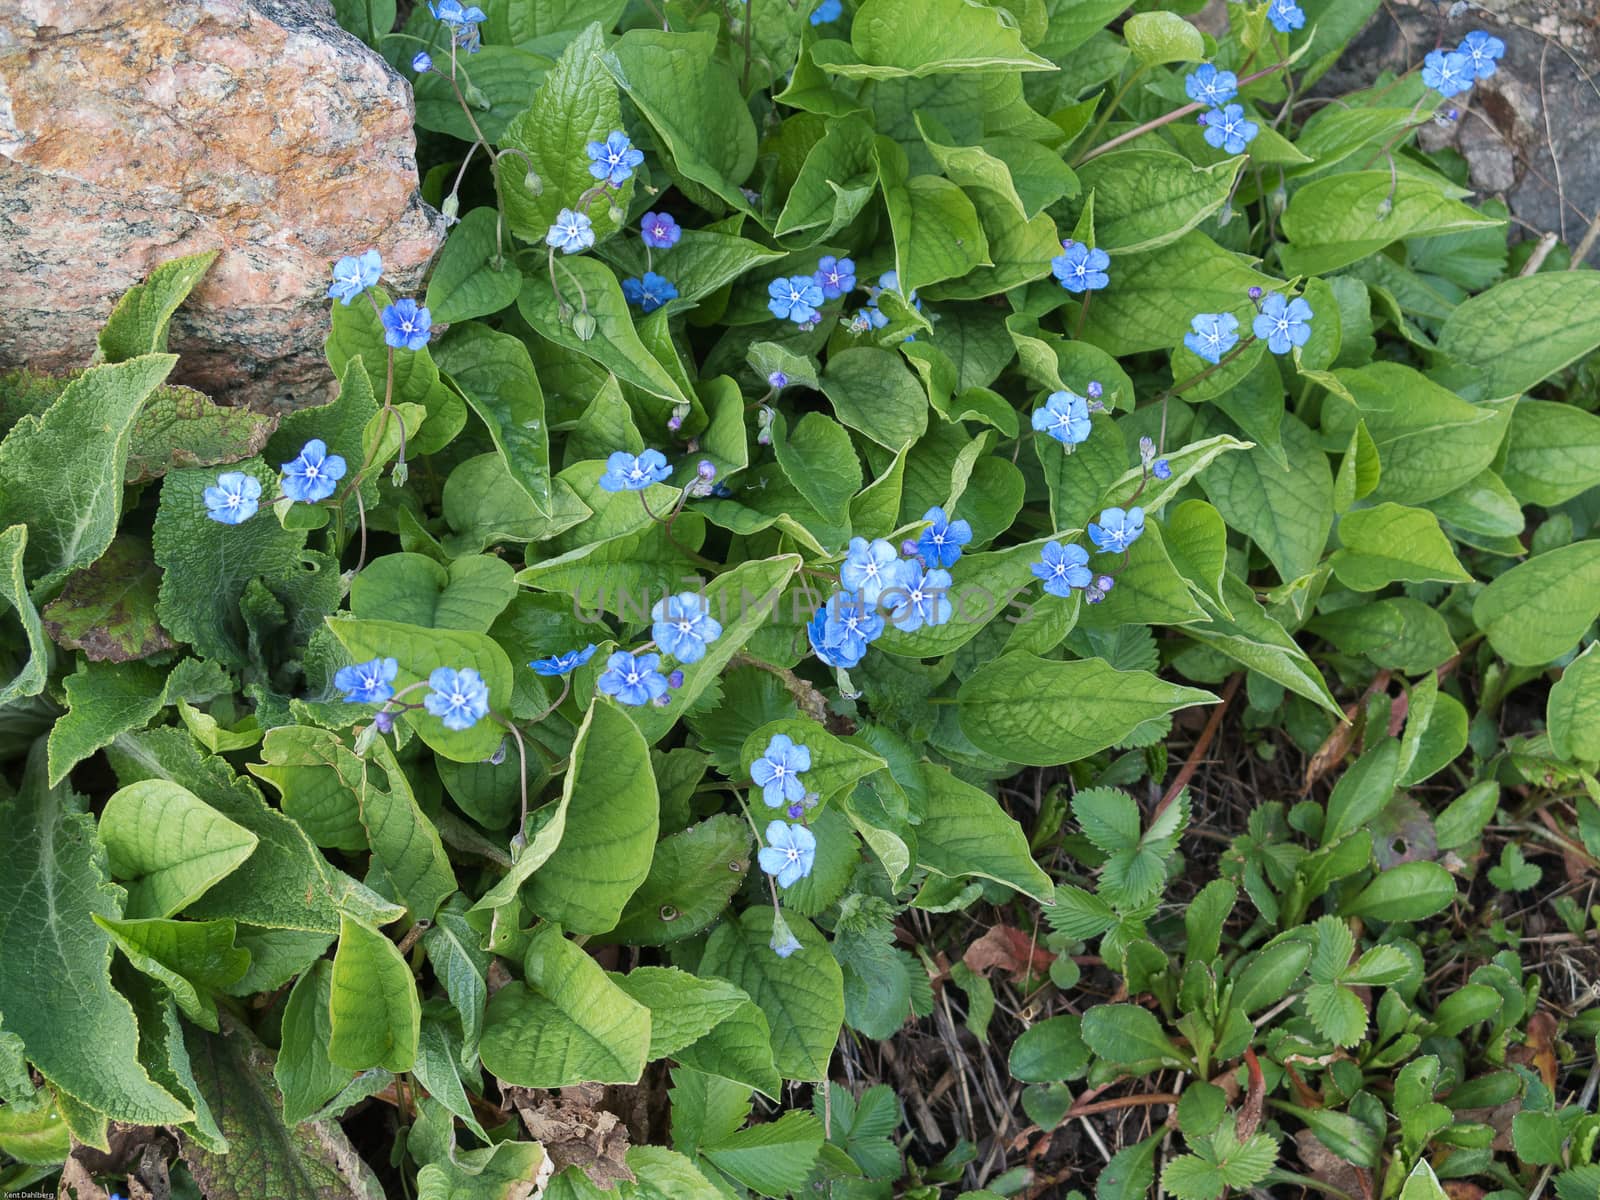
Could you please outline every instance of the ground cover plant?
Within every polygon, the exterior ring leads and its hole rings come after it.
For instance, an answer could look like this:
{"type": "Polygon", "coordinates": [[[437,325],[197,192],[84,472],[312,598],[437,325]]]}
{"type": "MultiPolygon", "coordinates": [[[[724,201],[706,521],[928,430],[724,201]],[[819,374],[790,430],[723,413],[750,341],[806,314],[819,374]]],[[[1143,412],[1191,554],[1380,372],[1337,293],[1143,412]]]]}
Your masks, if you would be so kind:
{"type": "Polygon", "coordinates": [[[1090,0],[449,1],[418,6],[337,2],[342,22],[414,80],[424,194],[452,224],[424,289],[402,296],[369,246],[329,264],[329,402],[259,414],[174,384],[166,328],[212,256],[173,259],[121,301],[80,374],[0,379],[0,591],[5,597],[0,814],[0,1187],[135,1196],[642,1198],[1310,1195],[1595,1200],[1600,750],[1600,279],[1565,248],[1508,247],[1505,207],[1472,198],[1458,157],[1416,149],[1419,128],[1461,119],[1506,49],[1487,31],[1441,40],[1405,73],[1342,97],[1315,90],[1375,3],[1229,4],[1220,37],[1187,19],[1198,6],[1090,0]],[[915,1062],[950,1047],[920,1088],[915,1062]]]}

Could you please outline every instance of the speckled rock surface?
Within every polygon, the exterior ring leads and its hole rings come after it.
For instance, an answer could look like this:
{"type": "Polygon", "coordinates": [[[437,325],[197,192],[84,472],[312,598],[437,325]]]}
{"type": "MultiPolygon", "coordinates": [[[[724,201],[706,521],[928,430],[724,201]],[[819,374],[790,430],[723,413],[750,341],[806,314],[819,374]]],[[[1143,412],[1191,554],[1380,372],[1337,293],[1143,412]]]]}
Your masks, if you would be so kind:
{"type": "Polygon", "coordinates": [[[60,369],[85,364],[116,297],[166,258],[217,247],[222,254],[173,324],[172,348],[182,354],[183,381],[230,402],[263,407],[320,400],[330,379],[320,348],[327,327],[326,288],[331,260],[374,245],[383,255],[391,287],[414,287],[443,239],[443,223],[417,196],[410,87],[374,53],[335,25],[327,0],[0,0],[0,279],[4,284],[0,365],[60,369]]]}

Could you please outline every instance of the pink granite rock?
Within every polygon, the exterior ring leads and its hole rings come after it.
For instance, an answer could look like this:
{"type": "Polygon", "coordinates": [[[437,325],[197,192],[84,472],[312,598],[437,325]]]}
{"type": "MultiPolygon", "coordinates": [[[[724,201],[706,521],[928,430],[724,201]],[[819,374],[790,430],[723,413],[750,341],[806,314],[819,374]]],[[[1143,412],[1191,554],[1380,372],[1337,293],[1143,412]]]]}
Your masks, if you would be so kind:
{"type": "Polygon", "coordinates": [[[340,255],[375,246],[382,252],[389,288],[414,289],[444,236],[443,220],[418,197],[410,87],[374,53],[337,27],[327,0],[0,0],[0,364],[51,370],[83,365],[93,353],[96,333],[119,295],[167,258],[218,247],[219,258],[174,322],[171,348],[181,353],[181,379],[226,401],[262,407],[321,399],[330,378],[319,347],[326,331],[329,266],[340,255]]]}

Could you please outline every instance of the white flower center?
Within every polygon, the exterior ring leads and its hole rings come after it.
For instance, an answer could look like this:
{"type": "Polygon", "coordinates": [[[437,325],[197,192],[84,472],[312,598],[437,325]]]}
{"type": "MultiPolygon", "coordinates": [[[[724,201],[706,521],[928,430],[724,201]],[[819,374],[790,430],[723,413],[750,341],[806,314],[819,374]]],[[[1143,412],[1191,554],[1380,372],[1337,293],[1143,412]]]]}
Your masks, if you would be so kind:
{"type": "Polygon", "coordinates": [[[780,763],[772,763],[772,769],[775,780],[780,780],[784,778],[787,772],[787,767],[780,763]]]}
{"type": "Polygon", "coordinates": [[[635,670],[630,670],[627,675],[626,678],[627,683],[631,685],[638,683],[641,675],[635,670]]]}
{"type": "Polygon", "coordinates": [[[677,627],[680,633],[687,634],[692,632],[692,623],[687,620],[679,620],[677,627]]]}
{"type": "Polygon", "coordinates": [[[788,863],[797,863],[800,858],[800,853],[795,847],[789,847],[784,850],[788,863]]]}

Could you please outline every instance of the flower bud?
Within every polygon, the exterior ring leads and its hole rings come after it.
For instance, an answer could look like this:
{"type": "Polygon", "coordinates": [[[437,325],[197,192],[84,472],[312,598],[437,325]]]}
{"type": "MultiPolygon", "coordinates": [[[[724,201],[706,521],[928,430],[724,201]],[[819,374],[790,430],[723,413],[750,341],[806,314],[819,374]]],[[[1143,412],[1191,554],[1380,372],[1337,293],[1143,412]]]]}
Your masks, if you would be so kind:
{"type": "Polygon", "coordinates": [[[413,58],[411,64],[413,70],[420,75],[433,70],[433,60],[427,52],[423,51],[417,53],[413,58]]]}
{"type": "Polygon", "coordinates": [[[396,462],[391,472],[391,481],[395,487],[404,487],[408,481],[409,473],[409,468],[407,463],[402,459],[396,462]]]}
{"type": "Polygon", "coordinates": [[[786,810],[786,815],[792,820],[799,819],[804,813],[804,805],[799,802],[789,804],[786,810]]]}
{"type": "Polygon", "coordinates": [[[901,544],[900,550],[902,555],[908,557],[916,557],[919,552],[918,543],[912,539],[905,539],[901,544]]]}
{"type": "Polygon", "coordinates": [[[1096,577],[1093,584],[1103,593],[1108,593],[1113,589],[1115,582],[1114,578],[1109,575],[1103,574],[1096,577]]]}
{"type": "Polygon", "coordinates": [[[683,423],[683,418],[675,413],[667,420],[667,428],[669,432],[677,433],[681,428],[683,423]]]}
{"type": "Polygon", "coordinates": [[[586,342],[594,337],[597,329],[596,319],[586,311],[575,314],[572,320],[571,327],[576,337],[581,341],[586,342]]]}
{"type": "Polygon", "coordinates": [[[530,168],[524,175],[523,186],[531,195],[536,197],[543,194],[543,184],[542,179],[537,172],[530,168]]]}
{"type": "Polygon", "coordinates": [[[394,726],[394,715],[387,710],[381,710],[375,715],[373,723],[378,732],[384,734],[392,733],[394,726]]]}
{"type": "Polygon", "coordinates": [[[788,385],[789,381],[787,375],[781,371],[774,371],[768,375],[769,386],[776,390],[780,390],[788,385]]]}
{"type": "Polygon", "coordinates": [[[708,460],[701,460],[698,464],[696,470],[700,479],[708,481],[714,479],[717,473],[717,469],[713,463],[708,460]]]}
{"type": "Polygon", "coordinates": [[[621,225],[625,218],[625,212],[618,204],[612,203],[608,208],[608,218],[614,224],[621,225]]]}
{"type": "Polygon", "coordinates": [[[670,696],[663,694],[655,698],[654,703],[656,707],[667,707],[670,703],[670,696]]]}
{"type": "Polygon", "coordinates": [[[1156,460],[1152,467],[1152,471],[1156,478],[1162,480],[1170,479],[1172,473],[1170,465],[1167,459],[1163,458],[1156,460]]]}
{"type": "Polygon", "coordinates": [[[457,220],[460,206],[458,196],[453,193],[443,199],[440,210],[447,223],[453,223],[457,220]]]}
{"type": "Polygon", "coordinates": [[[1154,461],[1156,450],[1154,440],[1147,436],[1142,436],[1138,442],[1141,464],[1147,467],[1154,461]]]}
{"type": "Polygon", "coordinates": [[[1087,397],[1091,399],[1099,399],[1103,394],[1103,388],[1099,381],[1090,381],[1086,389],[1087,397]]]}
{"type": "Polygon", "coordinates": [[[684,672],[680,669],[672,671],[668,678],[668,683],[670,687],[675,689],[683,686],[684,680],[684,672]]]}
{"type": "Polygon", "coordinates": [[[1263,294],[1263,289],[1258,286],[1253,286],[1248,289],[1248,295],[1251,300],[1259,300],[1263,294]]]}

